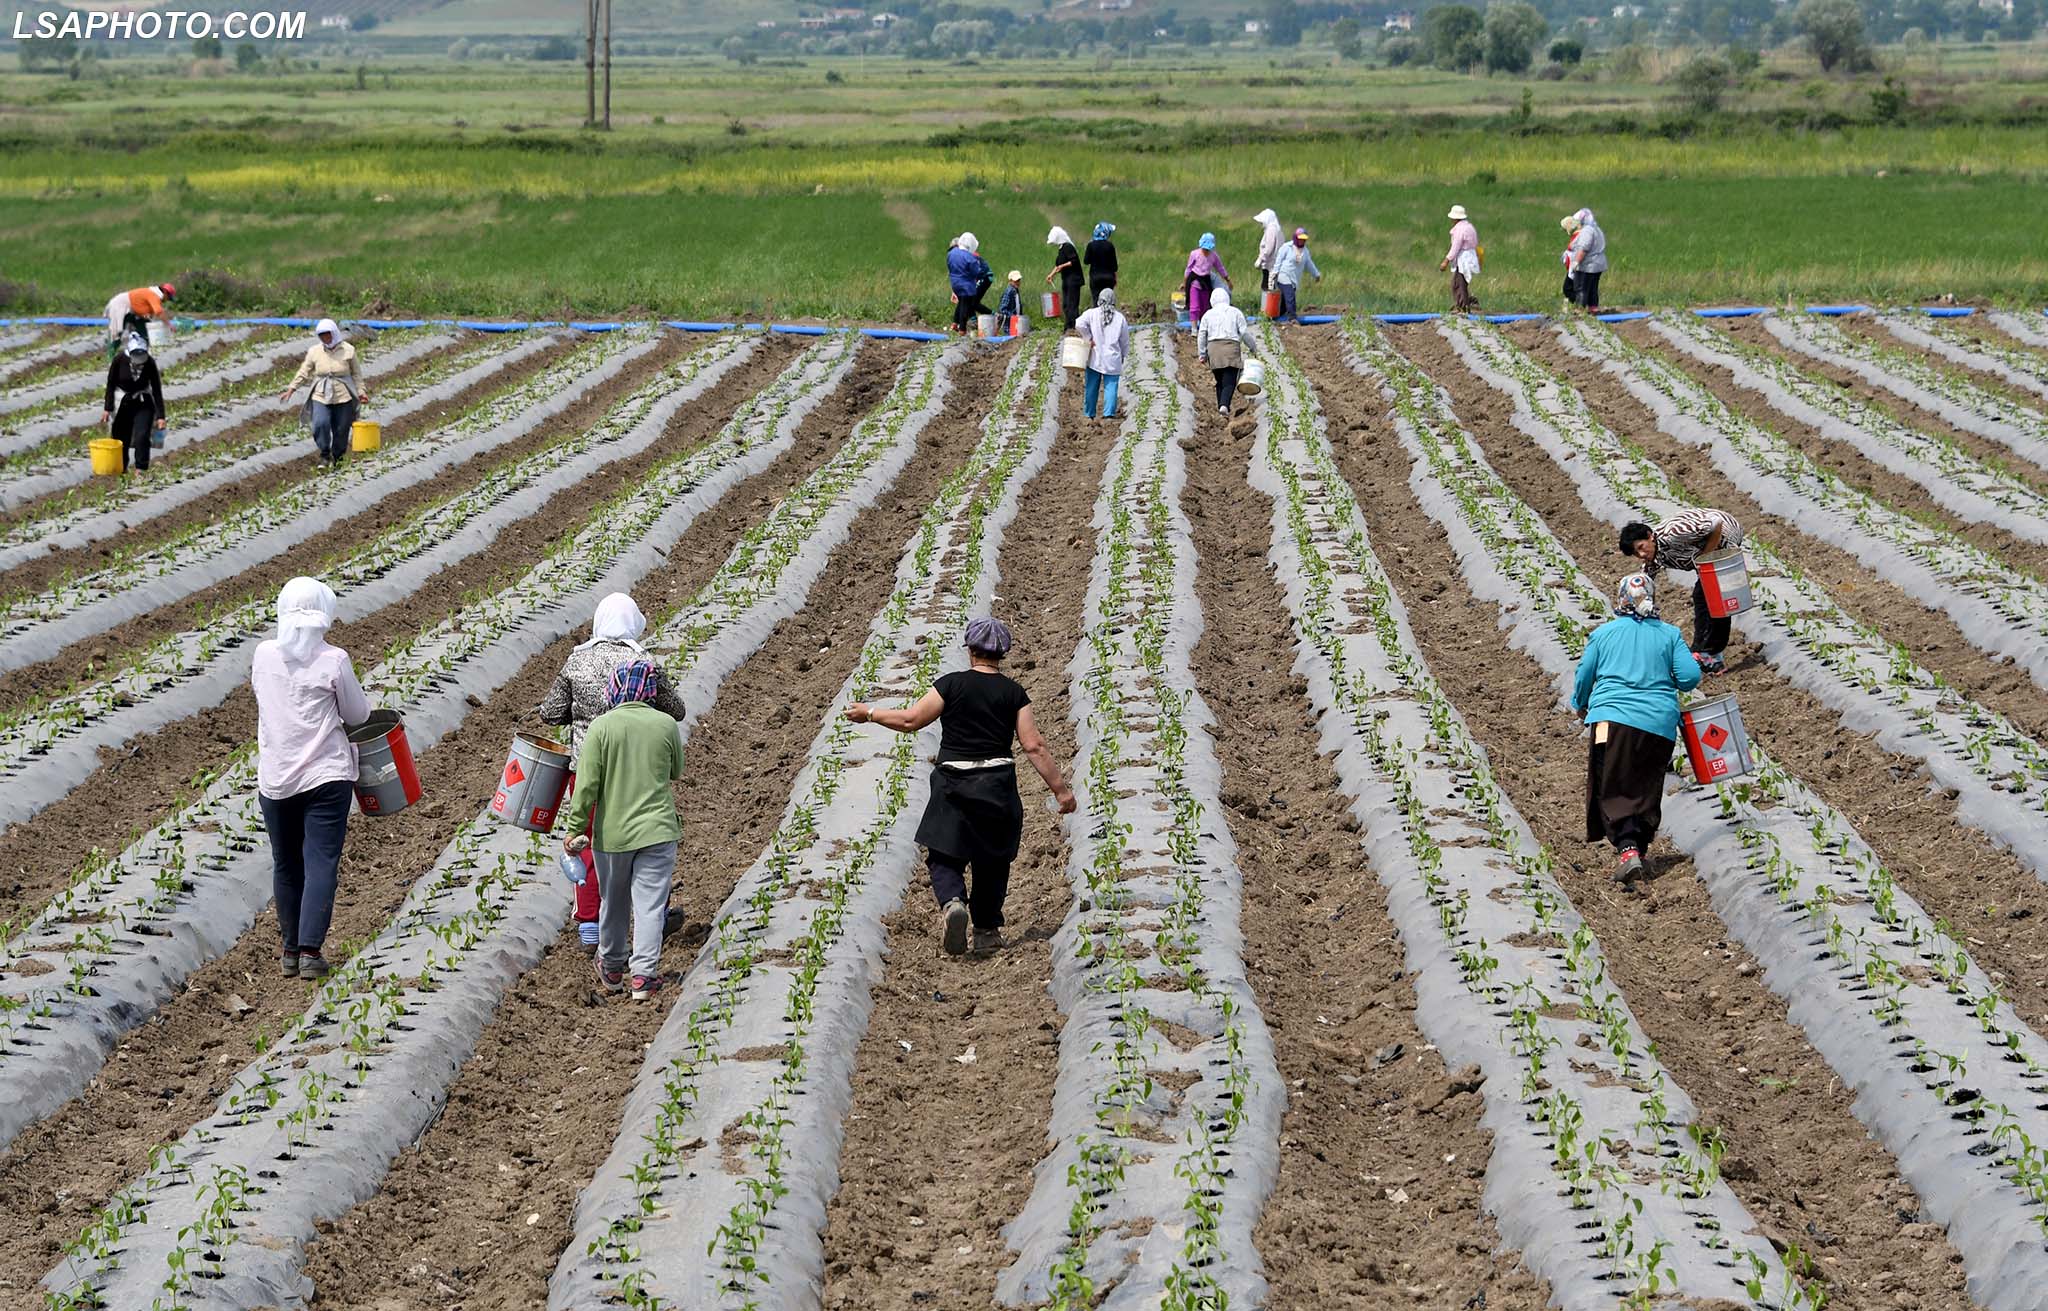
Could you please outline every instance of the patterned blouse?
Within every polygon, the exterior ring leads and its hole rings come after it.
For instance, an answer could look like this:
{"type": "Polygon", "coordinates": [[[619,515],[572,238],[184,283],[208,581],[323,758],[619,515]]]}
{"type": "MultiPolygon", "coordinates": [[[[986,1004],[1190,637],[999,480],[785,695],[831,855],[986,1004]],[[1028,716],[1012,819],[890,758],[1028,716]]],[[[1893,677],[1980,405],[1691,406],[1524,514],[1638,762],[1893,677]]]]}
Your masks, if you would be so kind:
{"type": "Polygon", "coordinates": [[[1684,511],[1654,527],[1655,556],[1646,572],[1653,572],[1662,568],[1692,570],[1703,547],[1716,528],[1722,529],[1721,549],[1734,549],[1743,543],[1743,531],[1738,521],[1724,510],[1697,508],[1684,511]]]}
{"type": "MultiPolygon", "coordinates": [[[[580,744],[592,721],[609,709],[609,684],[612,673],[620,666],[634,660],[651,658],[631,644],[621,641],[601,641],[592,646],[572,652],[538,709],[538,717],[545,723],[568,726],[572,769],[580,752],[580,744]]],[[[686,715],[686,706],[664,671],[660,671],[653,705],[680,722],[686,715]]]]}

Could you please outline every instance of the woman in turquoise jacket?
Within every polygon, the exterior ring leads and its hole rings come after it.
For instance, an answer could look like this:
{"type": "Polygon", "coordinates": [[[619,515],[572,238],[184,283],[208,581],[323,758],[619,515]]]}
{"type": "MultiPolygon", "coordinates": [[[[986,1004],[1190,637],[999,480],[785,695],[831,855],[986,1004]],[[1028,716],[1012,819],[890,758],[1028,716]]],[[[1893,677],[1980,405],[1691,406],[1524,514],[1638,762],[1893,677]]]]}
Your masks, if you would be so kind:
{"type": "Polygon", "coordinates": [[[1674,754],[1679,720],[1679,694],[1699,685],[1703,673],[1678,629],[1658,619],[1650,576],[1635,572],[1620,580],[1615,601],[1616,617],[1593,632],[1579,663],[1570,706],[1590,727],[1587,805],[1587,841],[1611,840],[1619,856],[1614,878],[1625,885],[1643,870],[1643,856],[1660,824],[1663,781],[1674,754]]]}

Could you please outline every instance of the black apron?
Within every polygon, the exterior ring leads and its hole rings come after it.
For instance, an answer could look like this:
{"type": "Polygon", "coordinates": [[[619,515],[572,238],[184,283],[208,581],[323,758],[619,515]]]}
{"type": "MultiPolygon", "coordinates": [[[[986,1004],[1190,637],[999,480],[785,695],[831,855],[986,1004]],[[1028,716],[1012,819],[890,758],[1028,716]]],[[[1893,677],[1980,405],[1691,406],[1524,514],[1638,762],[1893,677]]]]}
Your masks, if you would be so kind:
{"type": "MultiPolygon", "coordinates": [[[[1608,722],[1607,742],[1589,741],[1586,822],[1588,843],[1607,839],[1633,819],[1640,831],[1652,836],[1661,825],[1661,807],[1665,776],[1669,772],[1675,748],[1675,740],[1651,734],[1624,724],[1608,722]]],[[[1598,739],[1597,724],[1590,738],[1598,739]]]]}
{"type": "Polygon", "coordinates": [[[928,803],[914,840],[929,850],[962,859],[970,864],[1007,863],[1016,857],[1021,843],[1023,808],[1017,785],[1015,764],[964,771],[934,765],[928,803]]]}

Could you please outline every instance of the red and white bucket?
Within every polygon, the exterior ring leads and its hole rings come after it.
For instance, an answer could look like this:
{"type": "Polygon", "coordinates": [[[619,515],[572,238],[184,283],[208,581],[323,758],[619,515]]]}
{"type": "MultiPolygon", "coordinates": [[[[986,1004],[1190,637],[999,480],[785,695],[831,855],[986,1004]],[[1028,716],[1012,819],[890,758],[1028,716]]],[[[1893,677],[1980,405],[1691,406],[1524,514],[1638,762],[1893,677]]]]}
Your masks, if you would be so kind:
{"type": "Polygon", "coordinates": [[[1049,319],[1062,317],[1062,307],[1059,293],[1048,291],[1041,295],[1042,316],[1049,319]]]}
{"type": "Polygon", "coordinates": [[[553,740],[516,735],[488,811],[496,818],[527,830],[544,834],[552,831],[569,783],[569,748],[553,740]]]}
{"type": "Polygon", "coordinates": [[[1680,731],[1695,778],[1701,784],[1717,783],[1749,773],[1755,767],[1738,704],[1732,695],[1723,695],[1681,709],[1680,731]]]}
{"type": "Polygon", "coordinates": [[[363,815],[383,817],[398,812],[421,798],[423,791],[410,746],[397,712],[377,709],[364,723],[346,729],[349,742],[357,749],[358,776],[354,786],[358,805],[363,815]]]}
{"type": "Polygon", "coordinates": [[[1262,302],[1262,312],[1264,317],[1269,320],[1277,320],[1281,315],[1283,304],[1282,294],[1277,290],[1269,289],[1263,293],[1262,302]]]}
{"type": "Polygon", "coordinates": [[[1695,565],[1708,611],[1714,618],[1725,618],[1746,611],[1753,606],[1745,559],[1742,550],[1735,548],[1700,556],[1695,565]]]}

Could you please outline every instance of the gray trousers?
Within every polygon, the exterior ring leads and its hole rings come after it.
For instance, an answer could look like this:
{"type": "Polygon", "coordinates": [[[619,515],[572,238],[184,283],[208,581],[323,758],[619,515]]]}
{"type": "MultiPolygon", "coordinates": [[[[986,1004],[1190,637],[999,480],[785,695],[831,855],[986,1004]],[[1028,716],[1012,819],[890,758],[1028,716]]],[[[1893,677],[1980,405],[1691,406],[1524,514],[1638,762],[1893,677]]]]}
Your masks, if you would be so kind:
{"type": "Polygon", "coordinates": [[[595,865],[601,893],[598,959],[608,970],[625,970],[632,975],[654,976],[659,968],[666,910],[677,859],[677,843],[672,841],[623,852],[595,852],[595,865]]]}

